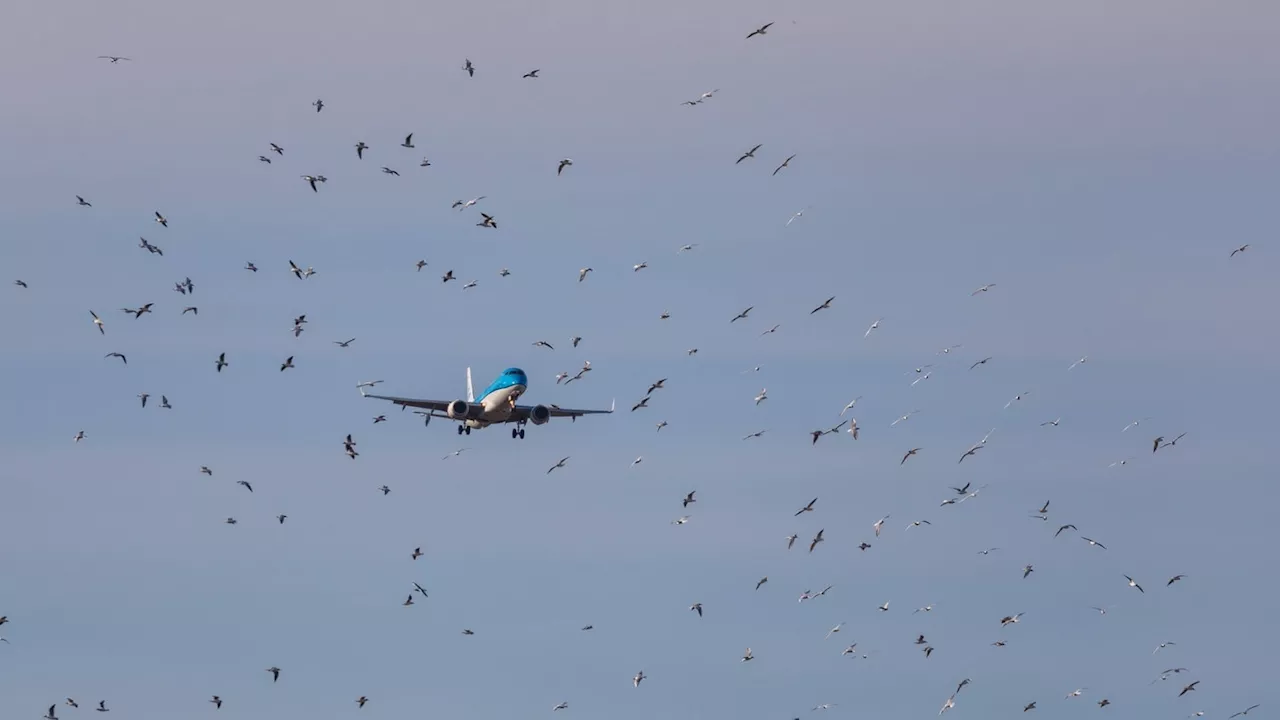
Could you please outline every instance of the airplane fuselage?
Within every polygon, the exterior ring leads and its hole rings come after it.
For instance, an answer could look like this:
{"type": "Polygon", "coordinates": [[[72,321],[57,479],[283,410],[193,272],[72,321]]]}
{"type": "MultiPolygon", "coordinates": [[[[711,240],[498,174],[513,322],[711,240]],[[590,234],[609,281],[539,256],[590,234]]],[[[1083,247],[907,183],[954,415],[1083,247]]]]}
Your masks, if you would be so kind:
{"type": "Polygon", "coordinates": [[[520,396],[527,390],[527,386],[523,384],[514,384],[509,386],[488,391],[485,395],[475,401],[481,409],[481,417],[466,420],[464,424],[472,428],[483,428],[493,424],[498,424],[507,422],[520,396]]]}

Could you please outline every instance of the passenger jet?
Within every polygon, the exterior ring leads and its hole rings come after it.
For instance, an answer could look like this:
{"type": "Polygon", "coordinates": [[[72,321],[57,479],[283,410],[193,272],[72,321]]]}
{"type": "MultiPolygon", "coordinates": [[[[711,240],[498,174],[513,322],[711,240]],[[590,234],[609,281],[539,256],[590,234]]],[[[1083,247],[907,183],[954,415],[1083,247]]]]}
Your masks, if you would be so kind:
{"type": "Polygon", "coordinates": [[[518,398],[526,391],[528,384],[526,373],[518,368],[508,368],[477,397],[473,390],[471,369],[467,368],[467,399],[450,401],[426,400],[368,394],[364,389],[369,385],[362,383],[359,387],[362,396],[389,401],[401,406],[423,408],[427,424],[432,417],[443,417],[459,422],[458,434],[470,434],[472,429],[481,429],[493,424],[514,423],[512,438],[525,438],[525,424],[531,422],[536,425],[546,424],[552,417],[575,417],[596,414],[608,414],[614,411],[613,405],[609,410],[588,410],[566,409],[553,405],[517,405],[518,398]]]}

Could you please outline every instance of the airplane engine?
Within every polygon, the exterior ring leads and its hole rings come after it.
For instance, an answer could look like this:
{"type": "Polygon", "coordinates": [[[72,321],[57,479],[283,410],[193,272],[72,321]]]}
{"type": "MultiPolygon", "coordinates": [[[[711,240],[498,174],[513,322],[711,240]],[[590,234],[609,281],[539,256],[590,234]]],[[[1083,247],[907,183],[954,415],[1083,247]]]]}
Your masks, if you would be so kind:
{"type": "Polygon", "coordinates": [[[460,400],[456,400],[447,405],[447,414],[449,418],[457,420],[466,419],[469,415],[469,405],[466,401],[460,400]]]}
{"type": "Polygon", "coordinates": [[[530,410],[529,415],[529,421],[536,425],[541,425],[549,422],[551,415],[549,408],[544,405],[537,405],[530,410]]]}

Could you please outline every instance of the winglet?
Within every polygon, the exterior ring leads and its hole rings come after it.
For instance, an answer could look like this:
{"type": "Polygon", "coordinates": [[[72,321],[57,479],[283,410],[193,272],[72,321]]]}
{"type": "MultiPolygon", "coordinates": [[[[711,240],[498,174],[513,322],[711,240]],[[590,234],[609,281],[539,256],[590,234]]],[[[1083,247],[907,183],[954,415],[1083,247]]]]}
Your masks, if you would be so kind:
{"type": "Polygon", "coordinates": [[[614,398],[611,402],[611,407],[609,412],[612,413],[614,412],[616,405],[616,398],[614,398]]]}
{"type": "Polygon", "coordinates": [[[467,385],[467,403],[474,403],[475,399],[474,395],[471,371],[469,366],[466,371],[467,385]]]}

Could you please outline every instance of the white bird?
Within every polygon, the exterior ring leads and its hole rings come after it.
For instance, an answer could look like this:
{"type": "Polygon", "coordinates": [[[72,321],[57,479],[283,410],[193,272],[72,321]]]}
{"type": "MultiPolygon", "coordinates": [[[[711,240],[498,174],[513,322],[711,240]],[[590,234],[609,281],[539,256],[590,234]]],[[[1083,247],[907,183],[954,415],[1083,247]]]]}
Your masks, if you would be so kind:
{"type": "Polygon", "coordinates": [[[855,441],[858,439],[859,428],[858,427],[856,418],[851,418],[849,422],[849,427],[847,431],[855,441]]]}
{"type": "Polygon", "coordinates": [[[997,285],[993,283],[981,286],[971,293],[971,297],[972,296],[989,291],[989,290],[997,285]]]}
{"type": "Polygon", "coordinates": [[[754,399],[757,406],[763,401],[767,399],[767,389],[763,389],[754,399]]]}
{"type": "Polygon", "coordinates": [[[880,533],[885,521],[889,519],[890,515],[886,515],[874,523],[873,527],[876,537],[879,537],[880,533]]]}
{"type": "Polygon", "coordinates": [[[1068,370],[1071,370],[1078,365],[1083,364],[1087,361],[1088,357],[1087,355],[1080,358],[1080,359],[1073,363],[1069,366],[1068,370]]]}
{"type": "Polygon", "coordinates": [[[742,657],[740,662],[746,662],[752,660],[753,656],[751,648],[748,647],[742,657]]]}
{"type": "Polygon", "coordinates": [[[686,515],[678,518],[670,523],[673,524],[680,525],[687,524],[691,517],[692,516],[686,515]]]}
{"type": "Polygon", "coordinates": [[[789,226],[795,219],[802,217],[804,213],[807,208],[805,208],[793,214],[787,222],[785,226],[789,226]]]}
{"type": "Polygon", "coordinates": [[[920,411],[914,410],[907,413],[900,417],[892,423],[890,427],[895,426],[901,422],[907,421],[911,416],[920,411]]]}
{"type": "Polygon", "coordinates": [[[874,321],[864,334],[864,339],[869,336],[869,335],[873,330],[878,329],[883,318],[881,318],[874,321]]]}
{"type": "Polygon", "coordinates": [[[687,244],[682,246],[678,249],[677,254],[692,250],[699,245],[697,243],[693,243],[691,244],[687,244]]]}
{"type": "Polygon", "coordinates": [[[857,396],[851,401],[847,404],[844,407],[839,414],[842,416],[849,410],[853,408],[856,404],[863,396],[857,396]]]}
{"type": "Polygon", "coordinates": [[[563,710],[568,708],[568,702],[561,702],[553,707],[553,711],[563,710]]]}
{"type": "Polygon", "coordinates": [[[633,272],[637,272],[642,269],[648,268],[647,262],[642,262],[637,264],[633,265],[633,272]]]}
{"type": "Polygon", "coordinates": [[[578,281],[581,283],[585,278],[588,273],[593,271],[593,267],[585,267],[580,269],[578,281]]]}
{"type": "Polygon", "coordinates": [[[825,639],[829,638],[833,634],[838,633],[844,623],[842,622],[836,625],[830,629],[824,638],[825,639]]]}

